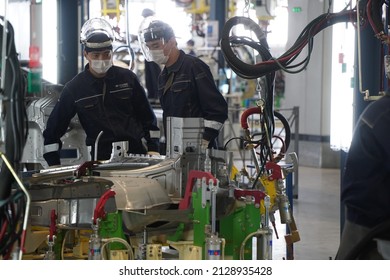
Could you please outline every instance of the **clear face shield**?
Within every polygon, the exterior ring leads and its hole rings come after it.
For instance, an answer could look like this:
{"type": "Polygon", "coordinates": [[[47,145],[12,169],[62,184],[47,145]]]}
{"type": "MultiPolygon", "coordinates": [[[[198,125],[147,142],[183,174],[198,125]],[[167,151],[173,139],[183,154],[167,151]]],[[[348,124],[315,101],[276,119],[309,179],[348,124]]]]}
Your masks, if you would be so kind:
{"type": "Polygon", "coordinates": [[[160,50],[162,55],[163,54],[163,50],[165,46],[165,42],[164,38],[159,38],[152,41],[146,42],[141,42],[140,44],[141,50],[144,55],[145,59],[150,62],[151,61],[155,61],[155,59],[156,51],[160,50]]]}
{"type": "Polygon", "coordinates": [[[146,18],[140,27],[138,34],[138,38],[141,50],[144,56],[147,61],[153,61],[151,53],[155,50],[162,50],[166,44],[166,40],[164,39],[165,35],[165,31],[164,27],[160,26],[153,27],[149,27],[152,19],[146,18]]]}
{"type": "Polygon", "coordinates": [[[86,46],[92,48],[103,48],[111,45],[114,40],[114,33],[112,28],[110,24],[105,20],[101,18],[94,18],[85,22],[81,29],[80,38],[80,42],[86,46]],[[87,42],[94,36],[99,34],[104,35],[109,39],[105,42],[87,42]]]}

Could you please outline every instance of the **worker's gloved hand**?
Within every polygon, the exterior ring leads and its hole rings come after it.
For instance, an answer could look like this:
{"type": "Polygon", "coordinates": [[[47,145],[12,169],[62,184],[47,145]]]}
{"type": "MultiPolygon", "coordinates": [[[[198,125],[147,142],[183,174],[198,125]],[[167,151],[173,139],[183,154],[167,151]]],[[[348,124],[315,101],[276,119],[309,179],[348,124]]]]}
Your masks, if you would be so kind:
{"type": "Polygon", "coordinates": [[[49,166],[53,166],[62,164],[61,163],[60,160],[60,156],[58,151],[52,151],[54,152],[50,152],[43,154],[44,159],[45,159],[49,166]]]}
{"type": "Polygon", "coordinates": [[[208,148],[211,141],[216,141],[214,140],[218,137],[219,131],[208,127],[205,127],[203,134],[201,145],[201,146],[202,151],[204,151],[208,148]]]}

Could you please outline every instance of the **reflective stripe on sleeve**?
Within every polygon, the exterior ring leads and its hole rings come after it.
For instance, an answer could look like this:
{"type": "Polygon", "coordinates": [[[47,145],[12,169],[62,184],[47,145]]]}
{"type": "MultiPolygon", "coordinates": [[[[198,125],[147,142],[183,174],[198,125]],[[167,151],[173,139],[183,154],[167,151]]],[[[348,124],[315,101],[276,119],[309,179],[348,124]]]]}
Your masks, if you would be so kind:
{"type": "Polygon", "coordinates": [[[150,137],[153,138],[160,138],[160,131],[149,131],[150,133],[150,137]]]}
{"type": "Polygon", "coordinates": [[[205,118],[204,122],[204,126],[210,128],[215,129],[213,130],[217,130],[219,131],[223,126],[223,124],[216,121],[206,120],[205,118]]]}
{"type": "Polygon", "coordinates": [[[49,144],[44,146],[43,153],[45,154],[51,152],[58,151],[59,149],[59,144],[57,143],[52,143],[54,144],[49,144]]]}

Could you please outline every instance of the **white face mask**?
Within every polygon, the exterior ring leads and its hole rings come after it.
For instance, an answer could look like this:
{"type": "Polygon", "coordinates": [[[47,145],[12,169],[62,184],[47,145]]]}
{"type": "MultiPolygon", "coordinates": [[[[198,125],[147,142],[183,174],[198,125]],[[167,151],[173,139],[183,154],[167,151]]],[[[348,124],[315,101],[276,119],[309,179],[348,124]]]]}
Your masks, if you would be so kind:
{"type": "Polygon", "coordinates": [[[103,74],[106,73],[113,64],[112,59],[108,59],[110,60],[91,60],[90,65],[90,66],[93,70],[95,72],[99,74],[103,74]]]}
{"type": "Polygon", "coordinates": [[[165,64],[167,61],[169,57],[164,54],[164,50],[149,50],[149,55],[152,61],[156,62],[158,64],[165,64]]]}

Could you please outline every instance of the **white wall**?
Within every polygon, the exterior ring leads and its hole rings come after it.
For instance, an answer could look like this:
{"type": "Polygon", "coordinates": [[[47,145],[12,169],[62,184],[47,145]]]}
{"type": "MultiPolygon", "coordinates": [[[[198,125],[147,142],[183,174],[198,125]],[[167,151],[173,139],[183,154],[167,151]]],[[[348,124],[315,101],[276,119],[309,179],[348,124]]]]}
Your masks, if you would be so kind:
{"type": "MultiPolygon", "coordinates": [[[[337,167],[339,163],[338,157],[338,153],[330,149],[330,143],[326,140],[330,135],[330,112],[331,96],[330,92],[331,78],[331,26],[317,34],[314,38],[314,44],[310,61],[306,69],[296,74],[290,74],[286,73],[286,84],[285,97],[282,108],[291,108],[298,105],[300,112],[299,121],[299,133],[301,137],[299,145],[299,151],[300,163],[307,166],[328,167],[337,167]]],[[[304,28],[314,19],[322,14],[326,13],[328,8],[328,2],[321,0],[288,0],[289,18],[289,35],[286,49],[290,48],[294,43],[304,28]],[[301,7],[302,11],[298,13],[292,12],[292,7],[301,7]]],[[[307,46],[302,52],[296,62],[300,61],[308,55],[307,46]]]]}
{"type": "MultiPolygon", "coordinates": [[[[330,95],[324,92],[324,75],[329,75],[329,73],[325,73],[323,65],[324,59],[324,45],[330,42],[324,42],[324,33],[320,32],[315,36],[314,43],[314,48],[307,69],[297,74],[286,74],[286,90],[284,103],[284,107],[289,108],[295,106],[300,106],[300,133],[304,134],[319,135],[325,134],[329,135],[330,111],[329,105],[330,95]]],[[[299,35],[309,22],[324,12],[323,4],[321,0],[291,0],[288,2],[289,8],[289,31],[287,49],[296,41],[299,35]],[[302,12],[298,13],[291,12],[291,7],[302,6],[302,12]]],[[[296,62],[300,61],[306,56],[308,52],[306,47],[301,54],[296,62]]]]}

